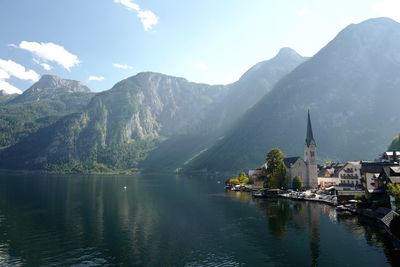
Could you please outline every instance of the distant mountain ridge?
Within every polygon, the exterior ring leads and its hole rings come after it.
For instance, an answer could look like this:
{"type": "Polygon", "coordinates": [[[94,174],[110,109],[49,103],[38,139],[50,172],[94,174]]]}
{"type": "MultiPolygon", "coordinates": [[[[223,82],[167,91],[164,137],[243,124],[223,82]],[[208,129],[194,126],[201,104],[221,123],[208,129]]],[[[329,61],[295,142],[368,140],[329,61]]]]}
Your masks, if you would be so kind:
{"type": "Polygon", "coordinates": [[[86,106],[94,95],[87,86],[81,85],[79,81],[68,80],[52,75],[43,75],[39,81],[34,84],[20,95],[9,95],[1,96],[2,102],[0,105],[0,147],[7,147],[16,143],[25,138],[39,129],[46,127],[53,123],[63,116],[80,111],[86,106]]]}
{"type": "Polygon", "coordinates": [[[314,56],[306,59],[289,48],[284,48],[272,59],[258,63],[233,84],[213,86],[189,82],[185,79],[152,72],[141,73],[119,82],[111,89],[94,95],[84,86],[75,81],[46,76],[24,93],[5,104],[1,104],[0,127],[6,126],[4,131],[0,128],[0,143],[4,148],[0,154],[0,167],[18,169],[43,169],[55,171],[105,171],[138,168],[151,171],[196,171],[200,170],[219,171],[233,171],[256,167],[263,162],[267,151],[277,146],[283,149],[288,156],[301,155],[304,145],[307,109],[310,109],[319,160],[334,160],[373,159],[386,149],[386,145],[399,130],[400,119],[394,111],[400,92],[400,24],[387,18],[379,18],[348,26],[314,56]],[[28,114],[29,110],[35,110],[36,116],[28,121],[4,115],[11,110],[16,114],[28,114]],[[17,132],[20,138],[13,138],[17,132]],[[52,117],[50,111],[57,115],[52,117]]]}
{"type": "Polygon", "coordinates": [[[207,107],[204,113],[196,115],[200,120],[195,123],[195,127],[191,131],[174,136],[159,145],[153,150],[149,154],[140,166],[147,171],[165,171],[178,170],[182,168],[193,158],[211,146],[227,132],[232,126],[244,113],[261,99],[266,94],[270,91],[276,82],[289,73],[299,65],[306,60],[306,59],[290,48],[282,48],[274,58],[258,63],[244,74],[238,81],[232,84],[225,86],[226,91],[222,98],[207,107]]]}
{"type": "Polygon", "coordinates": [[[238,81],[227,86],[229,87],[229,91],[224,102],[220,106],[212,107],[213,111],[211,112],[212,116],[206,119],[208,125],[212,120],[217,126],[220,133],[222,133],[229,129],[243,114],[248,109],[258,102],[265,94],[267,94],[280,79],[289,73],[302,63],[308,59],[301,56],[297,52],[290,48],[285,47],[285,48],[280,49],[276,56],[270,59],[258,63],[252,67],[242,75],[238,81]]]}
{"type": "Polygon", "coordinates": [[[400,96],[400,80],[398,75],[400,71],[400,24],[388,18],[379,18],[348,26],[314,56],[302,64],[278,82],[271,92],[262,98],[216,145],[192,161],[188,169],[231,170],[256,167],[263,162],[266,152],[276,146],[280,147],[289,155],[300,155],[304,145],[306,113],[309,108],[312,116],[319,159],[347,160],[356,159],[373,159],[386,148],[386,144],[398,130],[400,119],[393,110],[400,96]]]}
{"type": "MultiPolygon", "coordinates": [[[[265,93],[271,88],[271,84],[290,71],[303,60],[297,54],[292,58],[281,51],[279,64],[275,66],[274,60],[262,62],[259,69],[253,71],[260,74],[265,82],[255,90],[251,87],[227,86],[213,86],[188,82],[186,79],[152,72],[141,73],[117,83],[112,89],[97,94],[80,113],[70,115],[30,136],[2,153],[0,163],[4,163],[11,168],[34,169],[49,169],[63,171],[82,171],[93,169],[100,171],[115,168],[119,169],[140,167],[151,169],[173,170],[181,166],[189,159],[213,143],[228,124],[219,124],[219,120],[227,120],[231,123],[246,110],[239,102],[236,109],[234,100],[247,101],[247,105],[251,106],[265,93]],[[210,119],[223,114],[223,109],[230,109],[231,113],[226,113],[217,120],[210,119]],[[163,148],[174,146],[175,156],[163,148]],[[244,93],[251,90],[255,92],[251,94],[244,93]],[[234,98],[241,94],[240,100],[234,98]],[[172,160],[166,165],[166,159],[172,160]],[[145,164],[139,165],[145,160],[145,164]]],[[[64,88],[65,82],[52,81],[51,77],[45,77],[25,92],[28,96],[17,101],[52,98],[56,88],[64,88]]],[[[78,83],[72,83],[75,87],[78,83]]]]}
{"type": "Polygon", "coordinates": [[[189,132],[194,121],[201,117],[201,113],[204,108],[224,94],[225,90],[224,86],[213,86],[191,83],[184,79],[156,73],[140,73],[118,83],[111,89],[98,94],[94,97],[82,112],[67,116],[47,128],[41,130],[2,153],[3,161],[14,168],[37,169],[49,168],[59,170],[75,170],[82,171],[88,169],[104,170],[111,168],[136,168],[138,164],[157,143],[174,134],[189,132]]]}
{"type": "Polygon", "coordinates": [[[39,81],[32,85],[29,89],[25,90],[22,94],[15,98],[10,102],[14,104],[32,101],[37,101],[47,99],[53,99],[61,96],[59,95],[78,93],[91,93],[90,89],[86,86],[81,84],[79,81],[64,79],[54,75],[43,75],[39,81]]]}

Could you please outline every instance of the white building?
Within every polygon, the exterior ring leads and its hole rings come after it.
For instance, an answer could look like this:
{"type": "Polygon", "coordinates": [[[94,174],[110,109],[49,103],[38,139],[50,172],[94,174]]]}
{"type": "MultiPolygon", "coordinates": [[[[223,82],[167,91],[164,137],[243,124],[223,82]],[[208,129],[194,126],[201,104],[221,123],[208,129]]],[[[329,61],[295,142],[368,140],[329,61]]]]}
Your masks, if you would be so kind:
{"type": "Polygon", "coordinates": [[[338,176],[340,180],[340,184],[355,187],[361,186],[361,162],[359,161],[349,161],[344,165],[338,173],[338,176]]]}

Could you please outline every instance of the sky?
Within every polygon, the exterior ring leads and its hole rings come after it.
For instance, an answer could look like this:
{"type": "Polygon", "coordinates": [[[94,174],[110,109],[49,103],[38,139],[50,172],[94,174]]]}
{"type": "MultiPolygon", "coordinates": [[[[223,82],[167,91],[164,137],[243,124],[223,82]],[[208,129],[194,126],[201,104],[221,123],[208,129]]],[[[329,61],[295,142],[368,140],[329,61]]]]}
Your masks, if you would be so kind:
{"type": "Polygon", "coordinates": [[[144,71],[152,71],[185,78],[194,82],[213,84],[226,84],[234,82],[247,70],[258,62],[274,57],[281,47],[290,47],[304,56],[313,56],[349,24],[358,23],[370,18],[385,16],[400,21],[400,0],[304,0],[300,1],[288,0],[204,0],[200,1],[184,0],[36,0],[1,0],[0,8],[0,88],[9,92],[17,92],[26,90],[44,74],[58,75],[64,78],[78,80],[87,85],[94,91],[108,90],[119,81],[144,71]]]}

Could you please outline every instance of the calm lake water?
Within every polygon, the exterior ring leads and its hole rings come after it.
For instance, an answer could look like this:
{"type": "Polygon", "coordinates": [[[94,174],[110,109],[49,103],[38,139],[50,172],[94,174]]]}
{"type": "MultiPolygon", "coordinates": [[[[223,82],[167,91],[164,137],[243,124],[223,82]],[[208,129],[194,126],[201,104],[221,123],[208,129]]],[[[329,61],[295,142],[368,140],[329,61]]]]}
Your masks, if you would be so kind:
{"type": "Polygon", "coordinates": [[[270,200],[254,200],[245,193],[225,192],[218,178],[175,176],[171,175],[133,176],[63,176],[0,174],[0,266],[316,266],[400,266],[399,254],[395,253],[383,230],[359,222],[357,218],[337,215],[333,208],[321,204],[291,201],[282,199],[270,200]]]}

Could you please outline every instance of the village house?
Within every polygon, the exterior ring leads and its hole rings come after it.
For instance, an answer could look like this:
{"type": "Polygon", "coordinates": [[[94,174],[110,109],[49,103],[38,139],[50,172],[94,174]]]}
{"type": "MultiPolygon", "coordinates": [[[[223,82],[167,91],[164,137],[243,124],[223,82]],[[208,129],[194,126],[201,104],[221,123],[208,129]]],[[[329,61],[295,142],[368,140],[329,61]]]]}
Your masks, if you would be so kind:
{"type": "Polygon", "coordinates": [[[338,172],[343,168],[344,164],[338,163],[332,163],[331,165],[327,166],[318,166],[318,187],[322,189],[333,186],[338,186],[340,183],[340,179],[338,176],[338,172]]]}
{"type": "Polygon", "coordinates": [[[349,161],[340,169],[338,173],[338,177],[340,180],[340,185],[343,186],[357,187],[361,187],[361,165],[360,161],[349,161]]]}
{"type": "Polygon", "coordinates": [[[361,178],[362,185],[367,195],[372,195],[385,193],[379,182],[378,179],[380,175],[382,170],[386,167],[399,166],[398,163],[394,163],[382,161],[381,162],[361,161],[361,167],[360,171],[362,179],[361,178]]]}
{"type": "Polygon", "coordinates": [[[400,184],[400,166],[385,166],[387,167],[383,167],[379,175],[377,180],[377,184],[378,188],[386,188],[387,184],[392,183],[396,184],[400,184]]]}
{"type": "Polygon", "coordinates": [[[386,162],[398,162],[399,160],[400,155],[400,151],[388,151],[384,153],[383,153],[381,157],[381,161],[386,162]]]}

